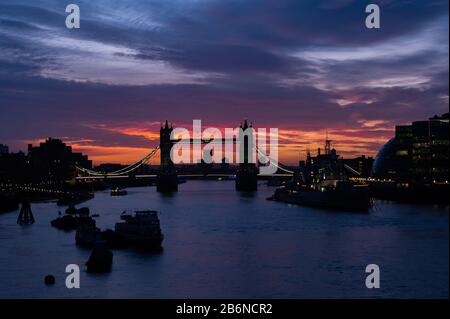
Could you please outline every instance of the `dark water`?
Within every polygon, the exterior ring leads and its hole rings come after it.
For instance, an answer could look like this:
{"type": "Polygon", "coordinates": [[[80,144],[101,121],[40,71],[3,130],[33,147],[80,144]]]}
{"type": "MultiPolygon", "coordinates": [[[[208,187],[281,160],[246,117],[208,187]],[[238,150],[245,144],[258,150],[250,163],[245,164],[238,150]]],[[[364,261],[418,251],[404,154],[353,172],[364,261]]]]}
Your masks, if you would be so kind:
{"type": "Polygon", "coordinates": [[[449,274],[449,230],[448,207],[417,206],[377,201],[375,208],[369,214],[339,213],[266,201],[273,189],[262,185],[255,196],[244,196],[234,192],[234,182],[191,181],[180,186],[180,192],[171,197],[159,194],[152,188],[129,189],[129,196],[111,197],[108,192],[97,193],[95,199],[83,204],[100,215],[96,223],[103,228],[112,228],[119,219],[119,214],[126,209],[156,209],[162,212],[160,218],[165,237],[163,254],[154,254],[131,250],[114,250],[113,272],[105,275],[87,274],[83,266],[91,251],[74,246],[74,232],[66,232],[50,227],[50,220],[56,217],[58,209],[55,203],[32,204],[36,224],[24,228],[16,224],[17,212],[0,215],[0,298],[96,298],[314,298],[429,297],[448,298],[449,274]],[[65,284],[65,266],[73,263],[82,266],[81,289],[66,289],[65,284]],[[381,268],[381,288],[369,290],[365,286],[365,266],[374,263],[381,268]],[[49,287],[43,284],[43,276],[50,273],[56,276],[56,285],[49,287]]]}

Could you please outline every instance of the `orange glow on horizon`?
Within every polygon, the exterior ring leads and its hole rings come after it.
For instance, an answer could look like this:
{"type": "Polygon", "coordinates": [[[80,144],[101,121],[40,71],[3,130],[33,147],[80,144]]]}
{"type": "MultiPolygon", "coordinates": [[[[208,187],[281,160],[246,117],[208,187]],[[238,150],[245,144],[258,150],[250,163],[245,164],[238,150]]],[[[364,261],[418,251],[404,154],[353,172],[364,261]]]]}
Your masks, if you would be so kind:
{"type": "MultiPolygon", "coordinates": [[[[146,129],[135,126],[123,127],[109,127],[104,125],[90,126],[94,128],[136,138],[135,146],[115,144],[111,146],[104,142],[100,146],[95,139],[82,139],[60,138],[75,151],[88,155],[89,159],[93,161],[94,165],[105,163],[132,164],[143,158],[159,143],[159,123],[146,124],[146,129]],[[147,148],[146,144],[145,139],[149,142],[147,148]]],[[[332,140],[332,145],[340,156],[348,158],[364,155],[369,156],[375,156],[377,152],[394,134],[394,129],[381,119],[371,121],[359,121],[354,127],[342,129],[328,129],[328,138],[332,140]]],[[[326,131],[311,131],[292,129],[279,129],[278,140],[279,162],[289,165],[297,165],[299,160],[305,160],[308,149],[314,157],[319,147],[323,150],[326,137],[326,131]]],[[[148,163],[154,165],[159,164],[159,153],[148,163]]],[[[45,141],[45,139],[37,139],[32,141],[23,141],[35,145],[45,141]]],[[[222,132],[226,131],[224,127],[217,127],[222,132]]],[[[188,130],[192,137],[192,131],[188,128],[188,130]]],[[[269,135],[269,129],[266,134],[269,135]]]]}
{"type": "MultiPolygon", "coordinates": [[[[87,145],[71,144],[73,150],[88,155],[89,159],[93,161],[94,165],[105,163],[132,164],[143,158],[143,157],[149,153],[149,149],[145,148],[136,147],[116,146],[103,146],[87,145]]],[[[154,161],[151,162],[155,165],[154,161]]]]}
{"type": "MultiPolygon", "coordinates": [[[[135,136],[142,136],[149,140],[149,147],[111,146],[99,146],[92,144],[80,144],[76,143],[70,144],[75,151],[88,155],[91,160],[97,165],[103,163],[112,163],[131,164],[141,159],[155,147],[155,143],[159,138],[159,132],[150,132],[146,130],[140,130],[122,129],[119,131],[123,134],[135,136]]],[[[319,147],[323,150],[325,142],[325,132],[312,132],[296,130],[280,130],[279,135],[279,161],[289,165],[296,165],[298,161],[306,158],[306,153],[309,149],[312,155],[316,154],[319,147]]],[[[362,155],[371,156],[375,156],[379,148],[387,142],[393,135],[393,129],[387,131],[391,133],[375,137],[369,136],[363,136],[361,130],[357,129],[348,129],[350,130],[330,131],[329,137],[333,142],[332,146],[336,149],[338,154],[346,158],[356,157],[362,155]]],[[[151,164],[159,164],[159,153],[152,159],[151,164]]]]}

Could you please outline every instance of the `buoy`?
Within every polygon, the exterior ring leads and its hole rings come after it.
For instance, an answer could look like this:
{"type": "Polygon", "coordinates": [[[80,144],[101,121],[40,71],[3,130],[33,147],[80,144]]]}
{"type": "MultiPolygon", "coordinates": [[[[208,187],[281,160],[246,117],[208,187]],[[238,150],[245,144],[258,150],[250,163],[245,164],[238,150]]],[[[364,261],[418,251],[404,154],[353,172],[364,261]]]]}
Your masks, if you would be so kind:
{"type": "Polygon", "coordinates": [[[45,275],[44,282],[47,285],[54,285],[55,283],[55,277],[52,275],[47,275],[46,277],[45,275]]]}

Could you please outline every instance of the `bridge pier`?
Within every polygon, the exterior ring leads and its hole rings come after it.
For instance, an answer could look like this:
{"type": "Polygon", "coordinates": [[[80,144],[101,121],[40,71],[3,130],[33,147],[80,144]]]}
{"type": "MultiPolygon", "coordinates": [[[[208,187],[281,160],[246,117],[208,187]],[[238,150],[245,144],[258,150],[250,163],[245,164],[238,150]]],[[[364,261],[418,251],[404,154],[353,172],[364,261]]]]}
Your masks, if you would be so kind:
{"type": "Polygon", "coordinates": [[[249,149],[254,153],[253,141],[252,126],[245,121],[243,126],[241,125],[242,132],[246,133],[247,130],[251,130],[249,135],[244,135],[244,137],[239,139],[241,142],[244,141],[244,148],[243,153],[245,154],[240,153],[240,162],[238,171],[236,175],[236,182],[235,186],[237,191],[257,191],[257,180],[258,170],[255,163],[249,158],[249,149]]]}
{"type": "Polygon", "coordinates": [[[243,170],[239,169],[236,176],[236,190],[239,191],[249,192],[252,191],[257,191],[257,178],[256,167],[253,169],[243,170]]]}
{"type": "MultiPolygon", "coordinates": [[[[255,158],[250,159],[248,155],[254,154],[255,150],[253,138],[253,129],[251,125],[249,126],[246,120],[244,124],[240,126],[244,135],[238,139],[244,143],[243,152],[240,152],[240,162],[238,171],[236,177],[236,182],[235,186],[237,191],[257,191],[257,181],[258,171],[255,158]]],[[[178,191],[178,179],[177,172],[171,158],[171,151],[175,140],[172,140],[171,135],[173,128],[167,120],[160,130],[160,148],[161,156],[160,171],[157,176],[157,191],[165,193],[176,192],[178,191]]]]}
{"type": "Polygon", "coordinates": [[[172,126],[169,127],[168,121],[166,121],[164,126],[161,126],[160,133],[160,150],[161,154],[160,167],[160,171],[157,176],[157,191],[160,192],[165,193],[178,192],[178,178],[176,170],[173,162],[170,155],[173,144],[171,138],[171,134],[173,130],[172,126]]]}
{"type": "Polygon", "coordinates": [[[174,174],[169,174],[159,173],[157,176],[157,192],[166,193],[177,192],[178,190],[178,178],[176,173],[174,174]]]}
{"type": "Polygon", "coordinates": [[[32,213],[31,208],[30,202],[26,200],[25,199],[22,203],[21,209],[17,220],[17,224],[22,225],[30,225],[34,223],[36,221],[35,220],[32,213]]]}

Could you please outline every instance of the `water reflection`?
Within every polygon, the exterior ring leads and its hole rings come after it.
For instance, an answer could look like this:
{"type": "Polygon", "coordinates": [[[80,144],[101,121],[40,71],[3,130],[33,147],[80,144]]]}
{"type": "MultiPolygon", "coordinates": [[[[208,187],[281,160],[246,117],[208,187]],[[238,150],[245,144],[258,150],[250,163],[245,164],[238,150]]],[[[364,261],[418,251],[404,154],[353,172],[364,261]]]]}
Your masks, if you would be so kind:
{"type": "Polygon", "coordinates": [[[113,228],[123,211],[152,209],[160,211],[161,226],[165,237],[162,251],[154,252],[135,249],[115,249],[112,273],[104,275],[87,274],[83,269],[91,250],[77,247],[74,240],[75,232],[64,232],[51,227],[49,222],[58,216],[58,207],[53,202],[33,204],[32,209],[37,223],[24,229],[16,224],[18,212],[0,215],[0,297],[37,298],[53,297],[114,298],[291,298],[448,297],[448,207],[419,206],[379,202],[368,214],[340,213],[267,201],[273,190],[262,185],[255,193],[241,193],[234,191],[234,182],[190,181],[180,185],[180,192],[170,195],[159,194],[153,187],[129,189],[128,196],[113,197],[107,192],[97,193],[95,198],[85,204],[93,214],[98,213],[97,226],[103,229],[113,228]],[[365,265],[376,262],[382,270],[382,289],[369,290],[364,287],[365,265]],[[65,265],[76,262],[83,270],[81,277],[81,289],[69,290],[64,285],[65,265]],[[51,287],[43,286],[43,278],[50,273],[56,276],[56,284],[51,287]]]}

